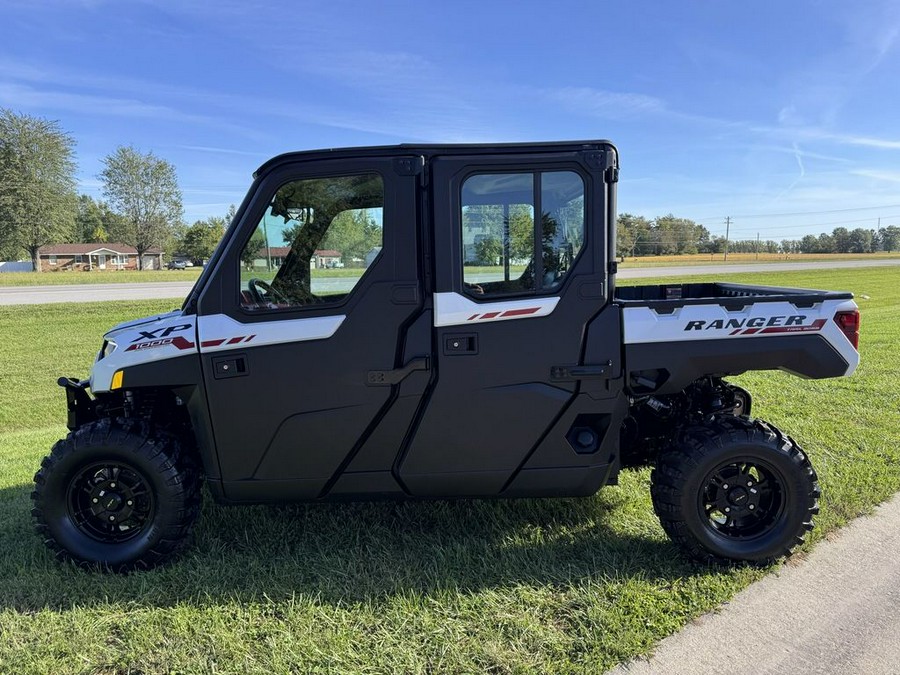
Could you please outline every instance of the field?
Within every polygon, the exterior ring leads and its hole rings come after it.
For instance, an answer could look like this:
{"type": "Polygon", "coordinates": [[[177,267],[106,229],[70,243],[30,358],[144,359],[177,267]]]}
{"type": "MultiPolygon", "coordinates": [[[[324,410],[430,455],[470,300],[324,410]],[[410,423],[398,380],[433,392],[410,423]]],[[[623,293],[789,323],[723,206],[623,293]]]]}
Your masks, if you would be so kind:
{"type": "Polygon", "coordinates": [[[622,269],[634,268],[696,265],[767,263],[794,262],[811,262],[841,260],[869,260],[900,259],[900,252],[887,253],[883,252],[870,254],[811,254],[753,253],[729,253],[726,261],[723,253],[713,254],[672,255],[656,256],[627,257],[621,264],[622,269]]]}
{"type": "MultiPolygon", "coordinates": [[[[648,494],[649,470],[623,472],[621,484],[584,499],[223,507],[205,501],[193,544],[177,562],[162,569],[122,576],[88,572],[56,563],[31,531],[29,512],[30,478],[50,446],[64,431],[64,400],[54,378],[86,375],[104,329],[116,322],[170,308],[171,301],[0,307],[0,591],[0,673],[274,672],[555,672],[600,672],[638,653],[726,600],[766,572],[748,568],[714,569],[685,563],[665,537],[652,512],[648,494]]],[[[809,382],[780,373],[751,374],[734,379],[754,394],[754,413],[788,430],[805,447],[819,472],[824,496],[814,541],[900,490],[900,362],[897,358],[900,299],[896,269],[873,269],[733,275],[730,279],[756,283],[853,290],[862,308],[862,366],[853,378],[809,382]]]]}

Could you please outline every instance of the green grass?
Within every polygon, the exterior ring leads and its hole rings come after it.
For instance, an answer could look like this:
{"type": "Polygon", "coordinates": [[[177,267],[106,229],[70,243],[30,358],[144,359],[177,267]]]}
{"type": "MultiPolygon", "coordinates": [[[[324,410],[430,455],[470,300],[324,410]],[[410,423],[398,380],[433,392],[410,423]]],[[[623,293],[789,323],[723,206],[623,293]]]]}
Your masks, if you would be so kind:
{"type": "MultiPolygon", "coordinates": [[[[655,642],[720,604],[765,573],[748,568],[710,569],[686,563],[662,534],[649,503],[647,470],[624,472],[620,484],[586,499],[224,507],[205,501],[193,544],[177,562],[165,568],[122,576],[94,573],[56,563],[31,531],[29,494],[32,475],[53,441],[64,433],[64,403],[56,375],[86,375],[103,331],[114,322],[171,308],[171,301],[0,307],[0,620],[0,673],[251,672],[536,672],[598,672],[650,649],[655,642]]],[[[734,378],[754,394],[754,412],[789,431],[807,450],[819,472],[825,496],[814,541],[900,490],[900,364],[896,358],[900,296],[895,269],[869,269],[729,276],[753,283],[846,289],[862,294],[862,366],[853,378],[810,382],[779,373],[757,373],[734,378]]]]}
{"type": "Polygon", "coordinates": [[[900,258],[900,252],[884,252],[861,254],[852,253],[844,254],[802,254],[738,253],[730,252],[726,260],[723,253],[711,254],[694,254],[647,256],[628,256],[620,265],[623,269],[632,268],[718,265],[727,264],[743,265],[748,264],[793,263],[860,260],[871,261],[895,260],[900,258]]]}
{"type": "Polygon", "coordinates": [[[203,268],[197,267],[180,270],[151,270],[139,271],[135,270],[81,271],[37,272],[14,272],[0,273],[0,287],[7,286],[71,285],[90,284],[127,283],[162,281],[195,281],[203,268]]]}

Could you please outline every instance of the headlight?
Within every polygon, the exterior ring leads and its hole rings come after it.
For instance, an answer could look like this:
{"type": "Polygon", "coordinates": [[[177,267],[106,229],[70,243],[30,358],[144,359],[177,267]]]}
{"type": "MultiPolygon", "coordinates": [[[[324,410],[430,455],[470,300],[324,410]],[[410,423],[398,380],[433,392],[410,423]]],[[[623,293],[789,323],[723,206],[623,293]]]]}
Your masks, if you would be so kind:
{"type": "Polygon", "coordinates": [[[117,347],[116,343],[110,340],[104,340],[103,344],[97,358],[98,361],[108,356],[115,351],[117,347]]]}

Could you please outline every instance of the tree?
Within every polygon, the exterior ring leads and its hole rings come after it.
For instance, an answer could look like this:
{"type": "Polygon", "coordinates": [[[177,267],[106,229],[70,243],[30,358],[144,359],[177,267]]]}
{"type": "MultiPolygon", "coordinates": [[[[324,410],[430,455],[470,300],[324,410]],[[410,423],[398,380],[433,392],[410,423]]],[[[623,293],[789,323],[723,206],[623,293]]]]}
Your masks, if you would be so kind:
{"type": "Polygon", "coordinates": [[[848,251],[854,253],[870,253],[873,249],[873,245],[874,231],[862,228],[856,228],[848,234],[848,251]]]}
{"type": "Polygon", "coordinates": [[[257,228],[246,245],[241,254],[241,260],[243,264],[247,269],[251,269],[255,260],[262,257],[267,257],[265,251],[267,244],[266,239],[261,229],[257,228]]]}
{"type": "Polygon", "coordinates": [[[880,230],[881,247],[884,251],[891,252],[900,249],[900,227],[896,226],[889,226],[880,230]]]}
{"type": "Polygon", "coordinates": [[[617,217],[617,255],[620,257],[652,254],[654,251],[649,249],[651,238],[651,222],[642,216],[637,216],[624,212],[617,217]]]}
{"type": "Polygon", "coordinates": [[[214,249],[224,234],[226,223],[223,217],[211,217],[205,220],[199,220],[185,230],[184,234],[179,240],[178,251],[198,264],[210,258],[214,249]]]}
{"type": "Polygon", "coordinates": [[[182,196],[178,185],[174,165],[150,153],[143,154],[131,146],[119,148],[103,160],[104,168],[100,175],[103,182],[103,193],[114,210],[124,218],[126,227],[122,239],[124,243],[134,246],[138,254],[138,265],[141,270],[143,254],[154,246],[164,247],[182,218],[182,196]]]}
{"type": "Polygon", "coordinates": [[[75,181],[74,140],[60,128],[57,122],[14,112],[7,109],[0,109],[0,255],[13,257],[25,249],[29,254],[35,271],[40,271],[38,250],[43,246],[67,240],[72,235],[76,202],[75,181]]]}
{"type": "Polygon", "coordinates": [[[842,226],[834,229],[831,236],[833,243],[832,250],[823,252],[829,252],[846,253],[851,252],[850,232],[842,226]]]}

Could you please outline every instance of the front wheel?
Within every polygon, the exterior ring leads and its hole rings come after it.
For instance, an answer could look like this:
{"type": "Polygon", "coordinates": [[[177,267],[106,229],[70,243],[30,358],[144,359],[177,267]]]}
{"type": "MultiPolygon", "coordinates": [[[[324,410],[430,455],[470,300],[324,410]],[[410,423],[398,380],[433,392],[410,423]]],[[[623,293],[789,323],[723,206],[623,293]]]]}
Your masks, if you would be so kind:
{"type": "Polygon", "coordinates": [[[819,490],[816,473],[805,454],[792,439],[764,421],[724,416],[684,430],[672,448],[662,453],[653,472],[651,491],[654,507],[664,529],[671,539],[693,558],[702,562],[723,563],[741,561],[764,565],[791,553],[813,527],[812,517],[818,512],[819,490]]]}
{"type": "Polygon", "coordinates": [[[199,478],[192,462],[188,461],[176,439],[167,436],[150,434],[142,424],[104,419],[86,425],[56,443],[35,476],[32,513],[37,531],[57,557],[85,565],[95,565],[115,571],[149,568],[166,560],[176,551],[190,530],[199,510],[199,478]]]}

